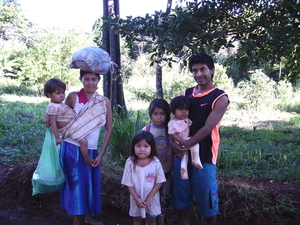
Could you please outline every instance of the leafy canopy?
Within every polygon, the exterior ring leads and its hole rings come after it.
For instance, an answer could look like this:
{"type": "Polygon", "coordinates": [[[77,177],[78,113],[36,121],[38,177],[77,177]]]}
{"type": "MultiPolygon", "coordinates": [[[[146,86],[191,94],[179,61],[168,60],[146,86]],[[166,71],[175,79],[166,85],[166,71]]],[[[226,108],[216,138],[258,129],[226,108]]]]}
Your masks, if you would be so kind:
{"type": "Polygon", "coordinates": [[[125,39],[129,48],[135,43],[144,42],[152,46],[148,51],[152,56],[152,60],[155,61],[158,51],[164,54],[163,60],[170,62],[174,61],[170,54],[185,58],[190,55],[200,51],[204,51],[210,53],[217,52],[222,48],[226,48],[237,47],[236,42],[240,43],[237,59],[241,63],[245,63],[246,71],[249,66],[247,63],[255,61],[256,68],[266,63],[272,64],[278,63],[284,58],[286,69],[290,70],[284,75],[294,83],[299,76],[299,52],[300,37],[299,33],[300,25],[300,3],[296,0],[263,0],[251,1],[247,0],[237,1],[212,0],[210,1],[187,2],[185,6],[177,6],[173,9],[169,9],[165,12],[161,11],[157,11],[152,15],[146,14],[145,17],[134,17],[129,16],[125,19],[117,18],[103,18],[103,29],[110,29],[119,34],[125,39]],[[251,59],[246,56],[252,56],[255,52],[255,59],[251,59]]]}

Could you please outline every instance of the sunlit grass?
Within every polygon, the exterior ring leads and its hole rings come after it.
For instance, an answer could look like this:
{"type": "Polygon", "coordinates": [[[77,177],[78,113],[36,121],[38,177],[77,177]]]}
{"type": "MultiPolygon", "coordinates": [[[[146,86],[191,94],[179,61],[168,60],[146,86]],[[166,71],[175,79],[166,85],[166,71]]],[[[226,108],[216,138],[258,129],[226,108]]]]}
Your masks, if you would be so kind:
{"type": "Polygon", "coordinates": [[[48,101],[50,100],[43,96],[42,97],[26,96],[20,96],[9,94],[4,94],[0,96],[0,101],[3,105],[4,102],[14,102],[31,103],[37,103],[50,102],[48,101]]]}
{"type": "MultiPolygon", "coordinates": [[[[254,109],[233,94],[230,98],[231,103],[221,122],[221,141],[217,166],[220,182],[219,191],[222,196],[221,211],[222,216],[229,217],[238,214],[246,220],[255,217],[258,222],[266,214],[279,215],[285,213],[293,214],[296,210],[292,195],[278,196],[274,199],[270,199],[270,195],[263,186],[254,186],[252,181],[258,178],[285,180],[291,181],[300,179],[300,147],[299,143],[300,131],[300,117],[297,113],[300,107],[295,98],[287,105],[281,104],[280,108],[275,105],[268,107],[261,106],[254,109]],[[235,207],[235,202],[243,202],[243,207],[235,207]]],[[[0,164],[24,163],[38,161],[42,148],[45,131],[43,118],[49,99],[43,96],[34,95],[29,96],[17,94],[0,94],[0,164]]],[[[134,94],[126,87],[124,92],[127,110],[128,114],[120,116],[114,112],[114,131],[110,146],[104,158],[104,164],[112,166],[121,175],[124,163],[129,154],[132,135],[150,121],[148,113],[149,101],[134,94]]],[[[82,87],[73,87],[68,89],[68,92],[78,90],[82,87]]],[[[114,172],[108,176],[115,177],[114,172]]],[[[101,146],[102,137],[98,141],[101,146]]],[[[14,86],[11,90],[18,91],[14,86]]]]}

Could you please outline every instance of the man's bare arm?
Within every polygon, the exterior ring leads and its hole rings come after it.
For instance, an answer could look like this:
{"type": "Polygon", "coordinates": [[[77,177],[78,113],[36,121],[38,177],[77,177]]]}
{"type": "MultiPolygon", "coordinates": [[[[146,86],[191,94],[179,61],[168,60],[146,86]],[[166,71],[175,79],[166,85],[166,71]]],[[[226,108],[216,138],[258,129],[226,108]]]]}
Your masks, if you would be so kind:
{"type": "Polygon", "coordinates": [[[216,101],[214,109],[212,110],[207,119],[204,126],[197,131],[188,141],[187,149],[188,147],[189,149],[192,145],[193,146],[198,143],[210,134],[215,126],[219,123],[225,113],[229,103],[228,97],[229,96],[225,95],[221,97],[216,101]]]}

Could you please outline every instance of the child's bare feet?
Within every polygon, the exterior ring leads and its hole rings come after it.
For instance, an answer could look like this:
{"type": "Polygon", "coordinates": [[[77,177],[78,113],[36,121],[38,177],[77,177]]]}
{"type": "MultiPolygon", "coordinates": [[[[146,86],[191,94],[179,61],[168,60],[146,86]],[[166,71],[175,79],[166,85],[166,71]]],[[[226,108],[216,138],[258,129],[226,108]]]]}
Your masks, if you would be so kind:
{"type": "Polygon", "coordinates": [[[203,166],[200,159],[199,152],[199,145],[194,145],[196,146],[191,147],[190,151],[191,153],[191,162],[193,166],[199,169],[203,169],[203,166]]]}
{"type": "Polygon", "coordinates": [[[184,180],[188,180],[189,179],[187,170],[183,168],[181,168],[180,175],[181,173],[181,178],[184,180]]]}
{"type": "Polygon", "coordinates": [[[202,163],[200,161],[198,157],[198,160],[193,159],[192,161],[192,165],[197,168],[199,169],[203,169],[202,163]]]}
{"type": "Polygon", "coordinates": [[[88,164],[92,166],[93,165],[95,160],[90,158],[86,158],[88,159],[84,159],[84,163],[88,164]]]}

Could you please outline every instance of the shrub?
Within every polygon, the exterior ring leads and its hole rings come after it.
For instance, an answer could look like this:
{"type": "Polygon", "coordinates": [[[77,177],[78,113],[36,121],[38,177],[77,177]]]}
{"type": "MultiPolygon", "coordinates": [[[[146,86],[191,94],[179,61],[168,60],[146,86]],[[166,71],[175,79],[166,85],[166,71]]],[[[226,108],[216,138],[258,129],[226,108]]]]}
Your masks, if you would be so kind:
{"type": "Polygon", "coordinates": [[[242,80],[238,82],[237,86],[239,95],[242,96],[249,109],[261,110],[267,107],[269,107],[273,108],[274,106],[275,89],[274,88],[276,84],[275,81],[272,80],[259,70],[255,70],[252,74],[249,81],[245,79],[242,80]]]}
{"type": "Polygon", "coordinates": [[[20,96],[37,96],[41,94],[41,92],[38,87],[38,86],[29,85],[29,86],[24,82],[19,81],[21,80],[15,79],[3,78],[1,79],[0,88],[0,94],[10,94],[20,96]]]}
{"type": "Polygon", "coordinates": [[[126,160],[130,155],[130,148],[132,139],[136,132],[141,129],[140,118],[140,114],[138,111],[136,118],[133,120],[129,119],[128,115],[125,111],[121,111],[121,113],[117,114],[116,110],[114,110],[114,117],[113,134],[110,145],[109,150],[110,158],[114,160],[117,164],[121,164],[121,166],[124,166],[126,160]]]}

